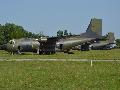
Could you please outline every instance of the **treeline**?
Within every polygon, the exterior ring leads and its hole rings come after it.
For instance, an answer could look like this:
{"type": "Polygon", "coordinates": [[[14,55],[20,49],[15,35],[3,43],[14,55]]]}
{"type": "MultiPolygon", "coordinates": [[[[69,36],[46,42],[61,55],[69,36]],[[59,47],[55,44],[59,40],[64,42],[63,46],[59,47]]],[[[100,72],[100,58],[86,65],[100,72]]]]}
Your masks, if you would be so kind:
{"type": "Polygon", "coordinates": [[[69,36],[73,36],[72,35],[71,31],[69,34],[67,30],[62,30],[64,31],[60,30],[58,31],[57,32],[57,37],[69,36]]]}
{"type": "Polygon", "coordinates": [[[116,42],[117,48],[120,48],[120,39],[116,39],[116,42]]]}
{"type": "Polygon", "coordinates": [[[38,38],[42,35],[38,34],[35,34],[31,32],[26,31],[22,26],[19,26],[12,23],[6,23],[5,25],[1,25],[0,23],[0,45],[5,44],[10,40],[13,39],[26,38],[24,37],[33,38],[38,38]]]}

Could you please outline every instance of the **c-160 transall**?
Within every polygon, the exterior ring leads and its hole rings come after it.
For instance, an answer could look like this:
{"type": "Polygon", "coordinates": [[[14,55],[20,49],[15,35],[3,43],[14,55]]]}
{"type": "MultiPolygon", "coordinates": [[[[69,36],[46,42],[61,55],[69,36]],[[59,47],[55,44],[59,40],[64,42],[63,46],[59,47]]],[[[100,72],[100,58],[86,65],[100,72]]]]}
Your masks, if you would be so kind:
{"type": "MultiPolygon", "coordinates": [[[[81,46],[81,50],[87,50],[87,52],[90,48],[90,45],[94,45],[95,42],[101,39],[102,39],[102,19],[91,19],[90,23],[85,33],[83,33],[79,35],[69,36],[64,36],[60,38],[58,37],[50,37],[48,38],[42,37],[38,39],[29,38],[15,39],[9,41],[9,43],[7,43],[7,48],[6,50],[12,53],[17,53],[21,54],[23,52],[34,52],[40,54],[53,54],[57,51],[65,52],[69,53],[70,50],[74,47],[79,45],[81,46]]],[[[112,38],[112,41],[114,41],[114,38],[112,38]]]]}

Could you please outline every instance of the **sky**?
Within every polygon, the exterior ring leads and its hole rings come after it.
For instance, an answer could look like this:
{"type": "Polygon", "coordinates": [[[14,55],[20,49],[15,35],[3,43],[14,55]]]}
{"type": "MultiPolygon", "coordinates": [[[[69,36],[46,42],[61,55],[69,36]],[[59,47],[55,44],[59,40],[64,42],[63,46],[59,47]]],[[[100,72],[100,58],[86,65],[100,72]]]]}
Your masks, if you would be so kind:
{"type": "Polygon", "coordinates": [[[14,23],[18,25],[23,26],[25,30],[35,33],[39,33],[41,32],[46,35],[51,36],[55,36],[57,31],[60,30],[68,30],[68,32],[70,32],[74,34],[79,34],[85,32],[90,22],[91,18],[95,18],[102,19],[103,23],[103,35],[107,34],[109,32],[114,32],[116,38],[120,38],[120,29],[119,31],[120,25],[120,0],[0,0],[0,24],[10,23],[14,23]]]}

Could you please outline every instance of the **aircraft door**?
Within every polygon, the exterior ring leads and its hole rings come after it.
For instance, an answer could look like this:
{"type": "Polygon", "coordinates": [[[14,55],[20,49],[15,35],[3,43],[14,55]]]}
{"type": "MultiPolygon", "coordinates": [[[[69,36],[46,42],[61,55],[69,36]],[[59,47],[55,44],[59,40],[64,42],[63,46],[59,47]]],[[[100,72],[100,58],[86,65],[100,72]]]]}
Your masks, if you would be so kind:
{"type": "Polygon", "coordinates": [[[63,44],[60,44],[60,50],[64,49],[63,48],[63,44]]]}

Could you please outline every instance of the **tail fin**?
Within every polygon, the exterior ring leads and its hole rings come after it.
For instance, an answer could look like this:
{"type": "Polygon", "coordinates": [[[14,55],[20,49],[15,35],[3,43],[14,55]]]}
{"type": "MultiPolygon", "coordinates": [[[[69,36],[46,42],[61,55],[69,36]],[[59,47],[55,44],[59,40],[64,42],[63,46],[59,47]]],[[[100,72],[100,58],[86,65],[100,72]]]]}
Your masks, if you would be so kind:
{"type": "Polygon", "coordinates": [[[97,35],[102,36],[102,19],[98,19],[95,18],[91,19],[91,20],[86,32],[89,32],[97,34],[97,35]]]}
{"type": "Polygon", "coordinates": [[[96,38],[101,38],[102,36],[102,19],[98,19],[95,18],[91,19],[90,23],[85,33],[83,33],[79,36],[83,37],[96,38]]]}
{"type": "Polygon", "coordinates": [[[115,39],[114,34],[113,32],[109,32],[107,35],[107,42],[111,44],[114,44],[115,43],[115,39]]]}

